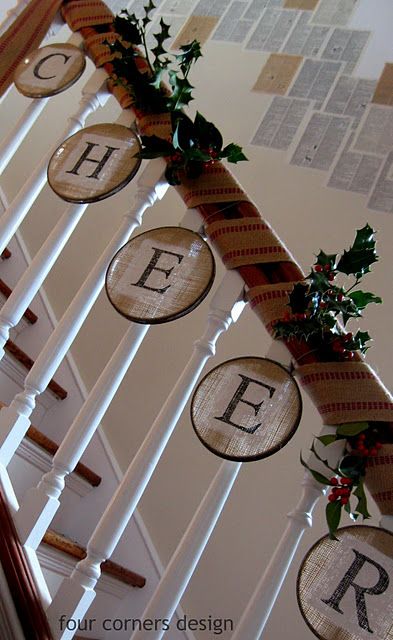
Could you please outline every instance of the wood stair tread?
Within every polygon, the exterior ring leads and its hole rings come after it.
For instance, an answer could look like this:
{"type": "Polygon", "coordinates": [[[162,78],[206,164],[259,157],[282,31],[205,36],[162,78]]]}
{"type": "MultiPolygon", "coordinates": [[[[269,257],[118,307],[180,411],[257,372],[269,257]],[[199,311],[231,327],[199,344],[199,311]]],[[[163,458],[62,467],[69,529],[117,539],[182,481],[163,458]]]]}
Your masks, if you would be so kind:
{"type": "MultiPolygon", "coordinates": [[[[82,546],[70,539],[58,533],[51,529],[48,529],[43,538],[42,543],[46,544],[74,558],[79,561],[86,557],[86,549],[82,546]]],[[[106,560],[101,566],[102,572],[128,585],[141,588],[145,586],[146,580],[144,577],[110,560],[106,560]]]]}
{"type": "MultiPolygon", "coordinates": [[[[11,340],[8,340],[4,346],[5,350],[11,355],[27,369],[29,370],[34,366],[34,361],[22,350],[11,340]]],[[[67,396],[67,391],[63,388],[53,379],[49,382],[48,387],[52,392],[55,395],[60,399],[65,399],[67,396]]]]}
{"type": "MultiPolygon", "coordinates": [[[[31,324],[33,324],[37,322],[38,318],[36,314],[29,308],[27,308],[23,315],[26,320],[31,324]]],[[[1,279],[0,280],[0,292],[7,300],[12,293],[12,289],[1,279]]]]}
{"type": "MultiPolygon", "coordinates": [[[[60,446],[32,425],[31,424],[25,436],[46,451],[51,455],[55,455],[59,447],[60,446]]],[[[92,487],[96,487],[100,485],[102,478],[87,466],[82,463],[78,463],[73,471],[87,481],[92,487]]],[[[0,409],[7,406],[6,404],[0,401],[0,409]]]]}
{"type": "Polygon", "coordinates": [[[10,258],[12,254],[10,250],[7,248],[5,248],[1,254],[0,256],[2,260],[8,259],[10,258]]]}

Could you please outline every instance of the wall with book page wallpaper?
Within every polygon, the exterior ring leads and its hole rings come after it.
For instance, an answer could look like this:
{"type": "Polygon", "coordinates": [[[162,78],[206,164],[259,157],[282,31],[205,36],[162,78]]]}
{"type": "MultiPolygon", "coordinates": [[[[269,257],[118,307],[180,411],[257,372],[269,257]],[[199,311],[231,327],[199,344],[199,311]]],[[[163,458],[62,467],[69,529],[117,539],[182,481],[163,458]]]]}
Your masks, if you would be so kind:
{"type": "MultiPolygon", "coordinates": [[[[393,4],[391,0],[158,0],[150,37],[161,16],[172,25],[172,42],[181,43],[186,36],[204,39],[203,56],[189,75],[196,101],[190,103],[191,116],[197,110],[220,127],[225,141],[241,144],[250,161],[229,167],[306,272],[321,247],[329,254],[349,247],[357,230],[368,222],[377,230],[379,260],[364,286],[384,299],[383,305],[370,305],[361,327],[375,338],[366,358],[389,388],[393,388],[393,344],[391,338],[393,302],[391,252],[393,200],[392,151],[393,116],[391,66],[393,62],[392,32],[393,4]],[[378,94],[384,102],[373,99],[380,78],[378,94]]],[[[306,452],[322,421],[306,397],[303,416],[295,438],[281,451],[268,459],[243,465],[238,480],[181,605],[191,617],[202,618],[210,614],[238,620],[286,525],[285,515],[298,501],[303,473],[299,460],[300,449],[306,452]]],[[[211,293],[197,309],[182,319],[151,329],[102,423],[121,467],[126,469],[190,356],[193,342],[203,333],[209,303],[224,271],[217,260],[218,273],[211,293]]],[[[164,563],[168,561],[220,463],[195,437],[187,408],[140,503],[140,511],[164,563]]],[[[130,207],[136,184],[132,181],[124,190],[105,201],[90,206],[45,283],[45,291],[60,318],[130,207]]],[[[116,314],[104,295],[100,296],[71,349],[87,388],[91,388],[129,326],[127,320],[116,314]]],[[[8,196],[12,197],[53,141],[58,139],[71,108],[75,108],[84,80],[52,100],[0,181],[8,196]]],[[[302,556],[326,530],[323,503],[315,511],[315,526],[304,535],[298,555],[264,633],[265,640],[310,640],[314,637],[304,623],[296,605],[295,579],[302,556]]],[[[249,308],[221,340],[205,373],[229,358],[266,355],[271,340],[249,308]]],[[[23,234],[31,253],[35,254],[67,206],[46,187],[23,224],[23,234]]],[[[144,216],[141,232],[162,225],[178,224],[184,214],[184,205],[171,188],[163,200],[144,216]]],[[[0,134],[1,138],[26,106],[26,99],[13,92],[11,102],[0,103],[0,134]]],[[[87,125],[116,120],[120,110],[114,99],[88,119],[87,125]]],[[[25,330],[18,338],[29,352],[29,335],[25,330]]],[[[108,2],[115,11],[124,7],[125,0],[108,2]]],[[[129,11],[140,10],[143,1],[129,3],[129,11]]],[[[195,633],[196,640],[208,640],[208,633],[195,633]]],[[[217,637],[229,640],[230,632],[217,637]]]]}
{"type": "MultiPolygon", "coordinates": [[[[172,25],[171,34],[174,47],[195,37],[204,43],[209,39],[222,45],[235,44],[245,51],[260,52],[265,60],[251,90],[269,94],[270,98],[251,140],[251,144],[285,152],[288,163],[326,172],[326,186],[361,194],[371,210],[393,212],[393,187],[391,181],[393,166],[393,63],[387,63],[378,77],[362,77],[359,67],[372,35],[370,30],[351,26],[351,20],[359,4],[358,0],[239,0],[228,2],[224,0],[157,0],[156,18],[150,30],[152,34],[161,17],[172,25]]],[[[140,12],[144,1],[136,0],[130,6],[130,12],[140,12]]],[[[115,11],[123,6],[117,1],[111,5],[115,11]]]]}

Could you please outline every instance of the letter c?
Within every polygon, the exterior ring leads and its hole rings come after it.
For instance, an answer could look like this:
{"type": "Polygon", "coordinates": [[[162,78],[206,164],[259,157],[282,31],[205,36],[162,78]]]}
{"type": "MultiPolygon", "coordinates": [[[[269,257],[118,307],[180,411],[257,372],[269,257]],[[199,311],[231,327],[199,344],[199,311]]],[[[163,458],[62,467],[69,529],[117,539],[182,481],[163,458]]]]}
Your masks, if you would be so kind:
{"type": "Polygon", "coordinates": [[[43,64],[49,59],[56,56],[60,56],[64,58],[64,64],[68,63],[67,62],[71,57],[71,55],[67,56],[66,54],[62,53],[53,53],[46,56],[39,61],[34,68],[33,75],[39,79],[45,80],[55,78],[56,76],[57,75],[47,76],[43,76],[39,74],[40,69],[43,64]]]}

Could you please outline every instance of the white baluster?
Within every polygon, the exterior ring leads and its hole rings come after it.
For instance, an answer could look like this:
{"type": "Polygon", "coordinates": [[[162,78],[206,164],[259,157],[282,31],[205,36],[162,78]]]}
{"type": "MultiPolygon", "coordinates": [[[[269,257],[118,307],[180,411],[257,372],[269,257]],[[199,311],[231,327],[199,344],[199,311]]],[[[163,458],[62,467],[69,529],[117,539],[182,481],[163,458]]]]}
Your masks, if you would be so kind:
{"type": "MultiPolygon", "coordinates": [[[[10,331],[20,320],[44,281],[78,223],[88,204],[76,204],[68,207],[18,282],[10,296],[0,311],[0,361],[5,353],[4,346],[9,338],[10,331]]],[[[117,120],[118,124],[129,126],[133,118],[131,111],[124,111],[117,120]]]]}
{"type": "Polygon", "coordinates": [[[36,360],[25,381],[24,390],[15,397],[11,405],[0,410],[0,465],[7,466],[30,425],[29,417],[34,409],[36,396],[44,391],[71,345],[78,332],[104,285],[106,270],[113,256],[129,238],[131,234],[141,223],[144,211],[166,192],[168,184],[162,180],[164,164],[162,160],[158,159],[149,163],[138,180],[138,189],[136,194],[134,207],[126,213],[117,231],[73,300],[36,360]]]}
{"type": "Polygon", "coordinates": [[[38,547],[56,512],[60,505],[60,497],[65,485],[65,477],[73,471],[91,440],[113,398],[150,326],[132,323],[95,384],[87,399],[79,411],[53,459],[51,470],[43,476],[37,487],[31,488],[24,497],[14,520],[21,543],[34,549],[38,547]]]}
{"type": "MultiPolygon", "coordinates": [[[[2,173],[34,124],[48,102],[50,98],[38,98],[29,100],[28,106],[12,130],[8,134],[0,145],[0,174],[2,173]]],[[[72,34],[67,43],[77,46],[82,45],[82,37],[78,34],[72,34]]]]}
{"type": "Polygon", "coordinates": [[[86,558],[77,565],[70,578],[63,582],[47,612],[55,640],[69,640],[72,636],[72,632],[59,630],[58,619],[64,613],[67,618],[82,619],[95,596],[94,588],[100,576],[100,565],[107,558],[111,556],[147,485],[206,362],[215,352],[215,345],[222,332],[228,329],[234,318],[231,312],[240,313],[238,303],[243,294],[243,283],[239,275],[234,271],[225,273],[223,281],[211,301],[206,330],[202,338],[196,341],[192,355],[177,383],[168,397],[112,499],[100,520],[88,544],[86,558]]]}
{"type": "Polygon", "coordinates": [[[13,201],[0,219],[0,255],[25,217],[37,197],[46,183],[48,162],[56,148],[67,138],[83,127],[87,116],[99,107],[104,105],[109,96],[107,89],[106,75],[104,71],[100,69],[94,72],[82,91],[82,96],[78,110],[68,118],[68,124],[61,137],[56,144],[43,158],[13,201]]]}
{"type": "MultiPolygon", "coordinates": [[[[241,466],[240,462],[225,461],[221,465],[175,552],[170,561],[148,606],[142,616],[141,620],[170,620],[172,617],[204,550],[229,495],[241,466]]],[[[152,640],[160,640],[165,632],[163,628],[157,630],[147,631],[136,631],[132,636],[132,640],[141,640],[145,638],[152,640]]]]}
{"type": "MultiPolygon", "coordinates": [[[[294,510],[288,514],[289,522],[279,542],[271,559],[258,584],[250,601],[241,618],[233,636],[231,640],[258,640],[261,636],[290,567],[299,544],[306,529],[312,526],[312,513],[318,500],[326,491],[326,487],[317,482],[307,470],[302,483],[303,489],[300,500],[294,510]]],[[[342,454],[342,444],[338,442],[334,445],[330,445],[329,450],[326,454],[332,467],[335,465],[342,454]]],[[[312,453],[309,462],[310,466],[316,470],[326,474],[326,470],[318,462],[312,453]]],[[[324,426],[320,434],[332,433],[336,431],[335,427],[324,426]]]]}
{"type": "Polygon", "coordinates": [[[48,96],[47,98],[31,99],[26,109],[15,126],[2,142],[0,146],[0,173],[2,173],[34,124],[48,102],[50,98],[48,96]]]}

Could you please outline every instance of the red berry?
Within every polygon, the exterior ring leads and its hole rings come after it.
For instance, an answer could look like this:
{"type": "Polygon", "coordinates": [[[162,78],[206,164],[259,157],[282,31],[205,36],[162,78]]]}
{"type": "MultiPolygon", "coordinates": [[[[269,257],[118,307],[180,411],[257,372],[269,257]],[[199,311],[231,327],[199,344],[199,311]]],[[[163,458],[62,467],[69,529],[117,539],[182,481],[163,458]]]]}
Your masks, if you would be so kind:
{"type": "Polygon", "coordinates": [[[325,302],[320,302],[320,309],[324,309],[328,306],[327,305],[325,302]]]}
{"type": "Polygon", "coordinates": [[[319,273],[320,273],[324,270],[323,269],[322,265],[317,264],[315,267],[315,271],[319,273]]]}
{"type": "Polygon", "coordinates": [[[339,295],[338,293],[337,300],[340,303],[344,300],[344,296],[341,292],[339,295]]]}
{"type": "Polygon", "coordinates": [[[336,500],[336,496],[334,494],[330,494],[328,497],[328,499],[331,503],[332,502],[336,500]]]}
{"type": "Polygon", "coordinates": [[[324,269],[326,272],[330,272],[331,269],[331,265],[330,264],[326,264],[324,267],[324,269]]]}
{"type": "Polygon", "coordinates": [[[378,451],[376,447],[375,447],[371,449],[370,450],[369,452],[370,456],[376,456],[378,453],[378,451]]]}
{"type": "Polygon", "coordinates": [[[375,443],[375,448],[378,450],[380,450],[382,447],[383,446],[382,443],[378,442],[375,443]]]}
{"type": "Polygon", "coordinates": [[[355,357],[355,353],[352,351],[348,351],[346,354],[346,358],[350,360],[351,360],[355,357]]]}
{"type": "Polygon", "coordinates": [[[336,477],[333,477],[330,479],[330,483],[333,485],[338,485],[338,479],[336,477]]]}
{"type": "Polygon", "coordinates": [[[342,485],[351,485],[353,482],[354,481],[350,478],[344,477],[340,479],[341,486],[342,485]]]}
{"type": "Polygon", "coordinates": [[[366,440],[366,435],[365,433],[361,433],[360,435],[359,433],[358,439],[359,441],[363,441],[366,440]]]}
{"type": "Polygon", "coordinates": [[[369,454],[369,449],[367,448],[363,448],[363,451],[362,452],[364,456],[368,456],[369,454]]]}
{"type": "Polygon", "coordinates": [[[349,332],[345,334],[345,339],[346,341],[350,341],[351,340],[353,336],[352,332],[349,332]]]}
{"type": "Polygon", "coordinates": [[[349,498],[348,497],[344,497],[342,498],[341,499],[341,504],[345,505],[349,502],[349,498]]]}
{"type": "Polygon", "coordinates": [[[335,277],[334,273],[333,272],[329,272],[328,276],[328,280],[331,281],[333,281],[335,277]]]}

